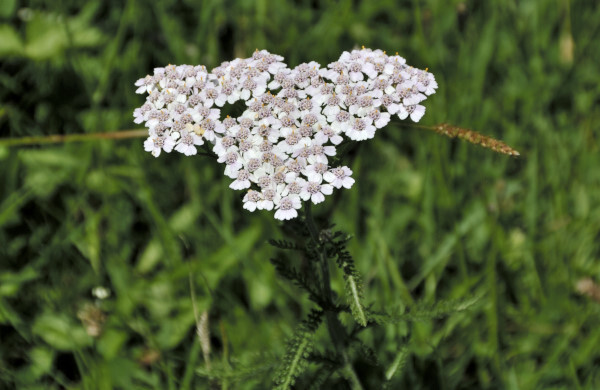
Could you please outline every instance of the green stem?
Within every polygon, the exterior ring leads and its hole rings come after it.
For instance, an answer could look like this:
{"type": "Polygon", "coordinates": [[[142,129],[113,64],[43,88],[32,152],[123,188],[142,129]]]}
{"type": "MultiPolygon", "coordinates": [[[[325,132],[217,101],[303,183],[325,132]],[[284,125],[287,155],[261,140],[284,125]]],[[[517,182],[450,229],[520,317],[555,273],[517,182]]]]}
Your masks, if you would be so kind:
{"type": "Polygon", "coordinates": [[[337,353],[342,357],[344,366],[343,369],[351,383],[353,389],[358,389],[362,390],[363,388],[354,369],[351,364],[346,349],[346,344],[347,334],[345,329],[339,319],[336,311],[333,310],[335,306],[332,289],[328,261],[319,237],[319,232],[312,215],[311,204],[310,200],[304,204],[305,211],[306,223],[312,240],[317,248],[322,277],[322,288],[323,299],[327,307],[323,308],[325,312],[328,331],[334,345],[337,353]]]}

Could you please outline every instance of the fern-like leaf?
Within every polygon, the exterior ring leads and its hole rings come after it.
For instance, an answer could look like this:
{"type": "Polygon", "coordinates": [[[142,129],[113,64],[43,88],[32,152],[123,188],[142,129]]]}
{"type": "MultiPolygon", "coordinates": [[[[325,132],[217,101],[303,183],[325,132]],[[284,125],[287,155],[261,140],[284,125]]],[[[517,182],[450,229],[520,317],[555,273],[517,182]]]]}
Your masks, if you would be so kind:
{"type": "Polygon", "coordinates": [[[320,365],[341,366],[343,362],[342,362],[340,357],[330,352],[322,353],[317,352],[313,352],[309,355],[308,359],[310,362],[320,364],[320,365]]]}
{"type": "Polygon", "coordinates": [[[267,241],[271,246],[284,250],[294,250],[301,251],[305,249],[292,242],[285,240],[279,240],[271,239],[267,241]]]}
{"type": "Polygon", "coordinates": [[[269,261],[274,265],[277,272],[283,278],[291,280],[296,286],[301,288],[308,292],[310,299],[321,306],[323,305],[322,300],[316,290],[306,278],[306,277],[296,270],[295,268],[288,264],[286,260],[277,258],[273,258],[269,261]]]}
{"type": "Polygon", "coordinates": [[[398,352],[394,360],[385,372],[385,376],[386,382],[383,389],[387,389],[391,380],[396,374],[401,373],[406,363],[408,355],[409,355],[408,350],[404,345],[398,352]]]}
{"type": "Polygon", "coordinates": [[[448,300],[440,301],[434,304],[417,304],[407,309],[404,313],[398,314],[393,314],[378,312],[369,312],[369,320],[378,324],[395,323],[407,321],[412,321],[417,322],[446,317],[450,315],[468,310],[474,306],[481,298],[481,294],[457,300],[448,300]]]}
{"type": "Polygon", "coordinates": [[[358,338],[357,338],[352,341],[358,345],[357,351],[366,362],[371,365],[375,366],[379,366],[380,364],[379,360],[375,351],[358,338]]]}
{"type": "Polygon", "coordinates": [[[317,371],[315,375],[311,378],[309,390],[320,390],[326,388],[324,385],[327,381],[332,375],[332,374],[338,370],[340,366],[335,366],[324,364],[317,371]]]}
{"type": "Polygon", "coordinates": [[[367,313],[362,302],[363,300],[363,294],[360,274],[355,270],[354,261],[349,252],[345,251],[341,251],[338,253],[337,264],[342,270],[344,275],[346,296],[351,309],[351,312],[356,322],[362,326],[366,326],[368,321],[367,313]]]}
{"type": "Polygon", "coordinates": [[[354,260],[351,255],[346,249],[346,244],[351,238],[351,236],[341,231],[332,232],[329,229],[323,240],[327,242],[326,249],[327,257],[336,258],[336,263],[343,273],[345,284],[344,283],[345,294],[353,316],[356,322],[363,327],[366,327],[368,322],[368,316],[363,303],[363,295],[361,279],[360,275],[357,271],[354,264],[354,260]]]}
{"type": "Polygon", "coordinates": [[[201,367],[196,370],[197,375],[213,380],[235,382],[240,381],[249,377],[256,377],[269,371],[277,366],[277,358],[270,354],[261,353],[257,354],[246,355],[241,358],[232,358],[225,364],[217,362],[213,362],[211,368],[201,367]]]}
{"type": "Polygon", "coordinates": [[[323,311],[312,310],[307,320],[303,321],[288,344],[287,351],[283,359],[283,363],[275,378],[276,390],[286,390],[291,388],[301,373],[305,370],[308,360],[313,348],[313,336],[318,327],[321,322],[323,311]]]}

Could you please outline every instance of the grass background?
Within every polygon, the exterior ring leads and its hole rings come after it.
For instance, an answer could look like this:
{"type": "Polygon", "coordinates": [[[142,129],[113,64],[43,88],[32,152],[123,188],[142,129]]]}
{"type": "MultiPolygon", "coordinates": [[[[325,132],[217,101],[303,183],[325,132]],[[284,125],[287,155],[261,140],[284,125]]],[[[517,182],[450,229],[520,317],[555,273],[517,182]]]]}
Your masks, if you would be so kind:
{"type": "MultiPolygon", "coordinates": [[[[598,139],[600,118],[600,6],[592,0],[404,1],[190,1],[4,1],[0,2],[0,134],[3,139],[22,136],[104,132],[133,128],[132,112],[144,99],[134,93],[133,81],[166,64],[206,64],[209,68],[234,57],[247,57],[258,47],[284,56],[290,67],[311,59],[327,65],[343,52],[362,45],[400,53],[411,65],[432,70],[441,88],[428,101],[424,124],[447,122],[500,138],[521,152],[521,158],[512,158],[393,121],[373,139],[361,145],[353,164],[357,185],[315,208],[316,215],[332,214],[332,222],[355,236],[350,247],[364,280],[366,301],[376,309],[397,310],[416,301],[427,303],[479,294],[483,297],[473,309],[443,319],[390,325],[364,331],[360,338],[377,356],[372,361],[356,358],[354,365],[365,388],[379,388],[389,365],[406,351],[406,365],[393,377],[390,388],[600,388],[600,302],[576,290],[577,282],[585,277],[600,282],[600,159],[598,139]]],[[[281,234],[270,212],[249,213],[241,209],[241,193],[230,191],[218,165],[211,160],[163,154],[158,160],[143,151],[142,139],[21,147],[0,146],[0,388],[59,389],[165,389],[215,388],[246,389],[268,387],[279,357],[285,352],[285,340],[314,304],[277,276],[268,260],[276,253],[265,241],[281,234]],[[210,382],[195,328],[191,288],[199,311],[209,313],[212,367],[231,379],[210,382]],[[90,293],[97,285],[109,288],[111,296],[100,301],[90,293]],[[98,338],[87,334],[94,323],[102,331],[98,338]]],[[[344,380],[334,375],[325,387],[348,388],[344,380]]],[[[333,289],[342,294],[342,280],[338,272],[333,289]]],[[[328,339],[322,328],[317,340],[328,339]]]]}

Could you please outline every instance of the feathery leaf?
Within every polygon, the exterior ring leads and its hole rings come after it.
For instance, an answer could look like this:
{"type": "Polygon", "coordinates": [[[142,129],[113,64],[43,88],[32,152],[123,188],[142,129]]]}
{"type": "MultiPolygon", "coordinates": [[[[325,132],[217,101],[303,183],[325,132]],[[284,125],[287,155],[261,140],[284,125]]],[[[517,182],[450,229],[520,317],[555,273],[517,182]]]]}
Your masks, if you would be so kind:
{"type": "Polygon", "coordinates": [[[282,366],[275,377],[276,389],[281,390],[290,389],[294,384],[299,375],[305,370],[311,352],[313,347],[313,336],[321,321],[323,312],[318,310],[312,309],[307,320],[304,320],[288,344],[288,348],[283,360],[282,366]]]}
{"type": "Polygon", "coordinates": [[[385,376],[386,382],[390,383],[389,382],[398,372],[402,372],[407,360],[408,354],[408,350],[406,346],[403,346],[398,352],[394,360],[390,366],[386,371],[385,376]]]}
{"type": "Polygon", "coordinates": [[[321,297],[320,296],[311,284],[307,278],[290,265],[288,263],[285,259],[273,258],[269,260],[274,265],[277,272],[280,276],[284,278],[292,281],[296,286],[301,288],[308,292],[310,299],[321,306],[323,306],[321,297]]]}
{"type": "Polygon", "coordinates": [[[343,250],[338,253],[337,263],[339,268],[342,269],[344,275],[346,296],[351,309],[352,314],[357,323],[364,327],[367,325],[368,318],[362,302],[363,298],[363,294],[360,274],[356,271],[353,259],[349,252],[343,250]]]}
{"type": "Polygon", "coordinates": [[[204,377],[212,380],[215,379],[221,381],[225,380],[232,381],[239,381],[249,377],[255,377],[272,369],[276,366],[278,361],[274,355],[260,353],[262,354],[253,354],[244,356],[244,359],[239,359],[231,358],[226,364],[218,362],[213,362],[209,370],[207,367],[198,368],[196,372],[200,377],[204,377]]]}
{"type": "Polygon", "coordinates": [[[292,250],[303,251],[304,249],[296,244],[286,240],[281,240],[269,239],[268,242],[271,245],[277,248],[285,250],[292,250]]]}
{"type": "Polygon", "coordinates": [[[418,303],[408,308],[405,313],[397,314],[392,314],[380,312],[369,312],[369,320],[377,324],[396,323],[406,321],[424,321],[432,319],[436,319],[446,317],[450,315],[468,310],[473,306],[481,299],[482,295],[477,295],[455,300],[446,300],[440,301],[432,305],[428,304],[418,303]]]}

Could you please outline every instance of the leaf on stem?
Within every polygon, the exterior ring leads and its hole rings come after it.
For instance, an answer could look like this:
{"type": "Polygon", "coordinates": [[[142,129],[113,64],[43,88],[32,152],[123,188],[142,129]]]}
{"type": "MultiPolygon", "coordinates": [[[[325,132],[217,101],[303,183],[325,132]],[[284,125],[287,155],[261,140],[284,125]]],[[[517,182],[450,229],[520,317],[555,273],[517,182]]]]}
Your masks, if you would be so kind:
{"type": "Polygon", "coordinates": [[[403,314],[392,314],[380,312],[368,312],[369,320],[375,323],[380,324],[395,323],[407,321],[424,321],[446,317],[452,314],[459,313],[470,309],[481,299],[481,295],[476,295],[457,300],[446,300],[440,301],[432,305],[420,303],[410,307],[403,314]]]}
{"type": "Polygon", "coordinates": [[[403,346],[398,352],[394,360],[391,364],[386,371],[385,376],[386,381],[389,382],[398,372],[402,372],[407,360],[408,354],[408,350],[406,346],[403,346]]]}
{"type": "Polygon", "coordinates": [[[283,359],[282,365],[275,378],[276,389],[281,390],[291,389],[299,375],[304,371],[308,363],[308,359],[313,348],[313,336],[321,322],[323,312],[318,310],[313,309],[306,320],[303,321],[288,344],[287,351],[283,359]]]}
{"type": "Polygon", "coordinates": [[[355,320],[363,327],[367,325],[367,317],[362,303],[363,295],[362,290],[362,286],[360,282],[360,278],[356,272],[350,273],[344,273],[345,281],[345,287],[347,298],[348,298],[352,314],[355,320]]]}
{"type": "Polygon", "coordinates": [[[367,325],[368,319],[366,311],[362,302],[363,300],[363,294],[361,278],[354,265],[354,260],[348,251],[344,250],[346,239],[340,242],[334,243],[337,254],[336,262],[339,268],[343,271],[345,283],[344,287],[347,299],[350,306],[351,312],[356,322],[364,327],[367,325]]]}
{"type": "Polygon", "coordinates": [[[274,265],[277,272],[280,276],[293,282],[296,286],[301,288],[308,292],[310,299],[314,302],[318,304],[323,307],[324,305],[323,301],[319,295],[315,290],[307,278],[288,263],[290,262],[286,260],[278,258],[273,258],[269,261],[274,265]]]}
{"type": "Polygon", "coordinates": [[[305,249],[298,246],[298,245],[292,242],[285,240],[279,240],[272,239],[268,240],[268,242],[271,246],[284,250],[296,250],[301,251],[305,249]]]}

